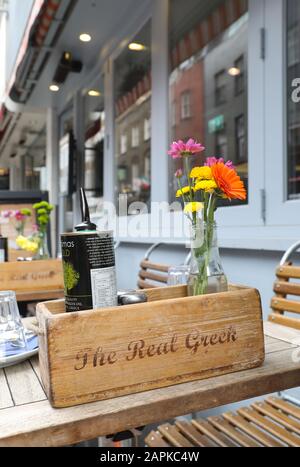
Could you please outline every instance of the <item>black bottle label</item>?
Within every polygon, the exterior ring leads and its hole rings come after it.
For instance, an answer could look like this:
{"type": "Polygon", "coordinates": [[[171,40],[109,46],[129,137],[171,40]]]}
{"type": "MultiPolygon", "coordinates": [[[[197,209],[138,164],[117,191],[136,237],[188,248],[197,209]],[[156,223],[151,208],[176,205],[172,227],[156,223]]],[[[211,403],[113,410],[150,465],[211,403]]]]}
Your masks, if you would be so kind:
{"type": "Polygon", "coordinates": [[[64,277],[66,311],[71,312],[83,310],[117,306],[117,290],[116,281],[115,258],[112,234],[96,233],[78,233],[62,235],[61,240],[64,277]]]}

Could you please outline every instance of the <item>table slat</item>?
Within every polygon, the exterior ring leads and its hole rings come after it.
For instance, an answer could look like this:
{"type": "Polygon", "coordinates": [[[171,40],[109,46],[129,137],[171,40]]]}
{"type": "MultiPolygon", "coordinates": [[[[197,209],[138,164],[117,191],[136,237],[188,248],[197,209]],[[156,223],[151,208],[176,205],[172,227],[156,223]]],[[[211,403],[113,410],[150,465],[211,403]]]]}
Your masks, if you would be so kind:
{"type": "Polygon", "coordinates": [[[1,368],[0,370],[0,409],[11,407],[14,405],[10,392],[6,379],[4,372],[1,368]]]}
{"type": "Polygon", "coordinates": [[[35,373],[42,387],[43,387],[41,376],[39,365],[39,359],[37,355],[30,360],[30,362],[35,373]]]}
{"type": "Polygon", "coordinates": [[[19,405],[45,400],[46,396],[36,375],[29,361],[27,361],[18,365],[5,368],[5,372],[14,403],[18,406],[19,405]]]}
{"type": "MultiPolygon", "coordinates": [[[[0,446],[64,446],[135,427],[164,421],[179,416],[235,402],[294,387],[300,386],[300,362],[293,361],[292,356],[294,348],[282,351],[276,352],[267,355],[264,365],[258,368],[199,381],[190,382],[169,387],[83,405],[65,409],[53,409],[47,400],[26,405],[0,410],[0,446]]],[[[20,384],[24,386],[24,376],[20,384]]]]}

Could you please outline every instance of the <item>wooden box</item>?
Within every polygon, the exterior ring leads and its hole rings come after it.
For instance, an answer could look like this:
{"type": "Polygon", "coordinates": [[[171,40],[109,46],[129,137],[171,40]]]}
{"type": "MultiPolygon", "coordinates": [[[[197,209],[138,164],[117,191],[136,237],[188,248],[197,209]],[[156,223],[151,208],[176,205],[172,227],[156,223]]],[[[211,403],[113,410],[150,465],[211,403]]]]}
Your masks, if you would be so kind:
{"type": "Polygon", "coordinates": [[[62,261],[57,259],[44,260],[0,263],[0,290],[11,290],[15,291],[19,301],[41,300],[47,300],[55,298],[59,298],[63,296],[64,286],[63,278],[62,261]]]}
{"type": "Polygon", "coordinates": [[[148,303],[74,313],[64,313],[64,300],[38,304],[37,310],[40,338],[40,369],[43,383],[51,404],[55,407],[66,407],[85,403],[211,377],[261,366],[264,360],[264,342],[261,303],[259,294],[255,289],[236,287],[225,293],[193,297],[186,297],[186,286],[147,290],[148,303]]]}

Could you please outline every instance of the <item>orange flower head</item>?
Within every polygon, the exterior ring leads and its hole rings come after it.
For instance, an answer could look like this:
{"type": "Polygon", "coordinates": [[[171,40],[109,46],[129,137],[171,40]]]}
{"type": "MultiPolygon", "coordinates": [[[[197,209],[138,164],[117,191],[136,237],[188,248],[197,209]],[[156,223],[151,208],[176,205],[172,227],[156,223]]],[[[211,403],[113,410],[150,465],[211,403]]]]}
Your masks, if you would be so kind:
{"type": "Polygon", "coordinates": [[[246,190],[244,184],[234,169],[228,167],[223,163],[218,162],[211,167],[213,177],[220,190],[224,193],[225,197],[231,200],[234,199],[245,200],[247,196],[246,190]]]}

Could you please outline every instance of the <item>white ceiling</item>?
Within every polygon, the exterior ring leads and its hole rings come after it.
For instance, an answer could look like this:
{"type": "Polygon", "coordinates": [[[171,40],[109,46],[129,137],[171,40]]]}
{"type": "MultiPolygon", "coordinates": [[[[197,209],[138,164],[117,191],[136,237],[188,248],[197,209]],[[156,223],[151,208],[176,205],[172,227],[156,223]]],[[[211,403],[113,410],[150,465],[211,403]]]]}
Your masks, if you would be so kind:
{"type": "MultiPolygon", "coordinates": [[[[72,95],[82,77],[88,75],[99,61],[102,48],[108,44],[115,33],[130,16],[137,6],[147,0],[78,0],[78,3],[73,12],[58,42],[29,102],[30,107],[38,108],[42,105],[47,107],[62,101],[67,101],[72,95]],[[82,61],[83,65],[83,71],[79,74],[69,74],[67,81],[61,88],[59,95],[53,95],[48,89],[53,77],[61,56],[64,51],[70,51],[74,59],[82,61]],[[88,43],[83,43],[79,41],[78,37],[81,32],[88,32],[92,37],[92,41],[88,43]]],[[[87,86],[93,86],[95,83],[87,83],[87,86]]]]}
{"type": "MultiPolygon", "coordinates": [[[[8,164],[12,154],[23,155],[27,151],[18,143],[25,138],[26,142],[25,147],[30,146],[30,151],[38,165],[43,161],[45,154],[45,149],[40,149],[45,143],[45,137],[35,140],[32,136],[40,133],[45,127],[47,107],[58,107],[72,98],[74,91],[85,76],[94,69],[98,61],[103,47],[107,45],[115,33],[132,13],[142,3],[149,0],[79,0],[67,22],[67,23],[29,100],[16,124],[7,144],[1,148],[0,162],[4,166],[8,164]],[[60,92],[56,94],[49,91],[49,87],[61,56],[64,51],[68,51],[72,53],[74,59],[83,61],[83,71],[79,74],[70,74],[66,82],[61,88],[60,92]],[[92,41],[88,43],[79,42],[78,35],[83,32],[88,32],[92,37],[92,41]]],[[[100,83],[87,83],[87,87],[100,87],[100,83]]]]}

